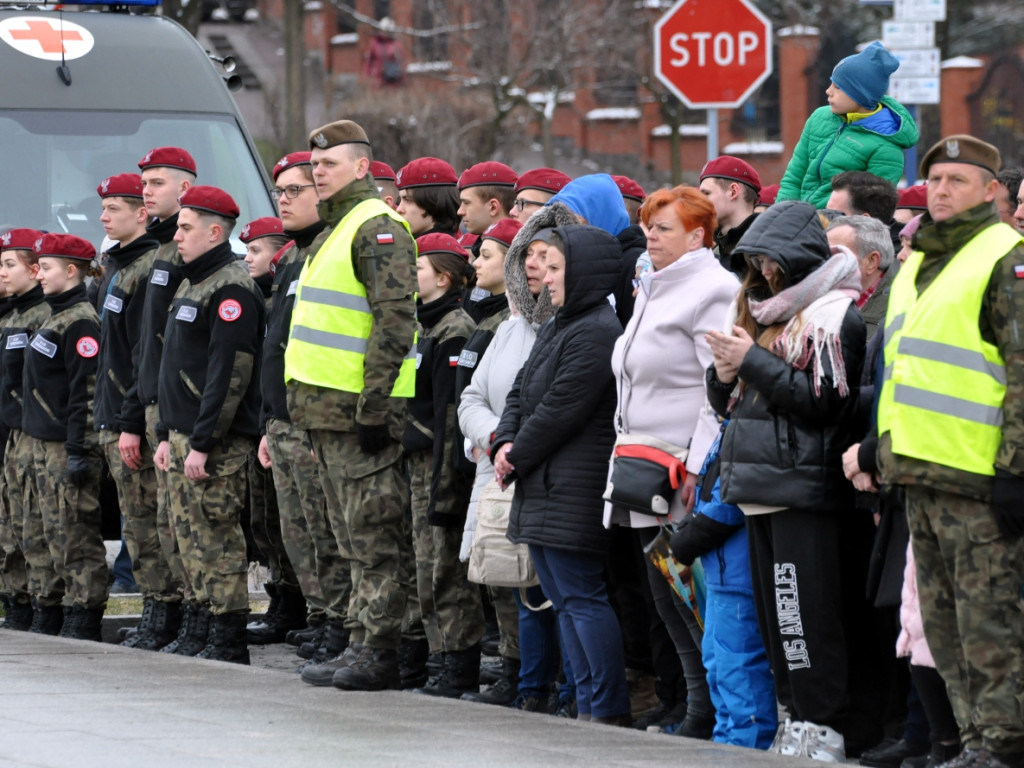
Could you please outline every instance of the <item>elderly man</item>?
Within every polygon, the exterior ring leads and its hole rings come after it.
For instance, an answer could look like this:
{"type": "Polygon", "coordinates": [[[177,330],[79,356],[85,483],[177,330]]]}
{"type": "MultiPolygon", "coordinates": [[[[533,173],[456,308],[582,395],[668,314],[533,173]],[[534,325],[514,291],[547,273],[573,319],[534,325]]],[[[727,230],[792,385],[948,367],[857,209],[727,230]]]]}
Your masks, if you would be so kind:
{"type": "Polygon", "coordinates": [[[913,241],[914,251],[893,281],[885,327],[885,372],[878,411],[879,461],[886,483],[904,485],[924,628],[937,668],[947,685],[965,751],[945,765],[957,768],[1024,766],[1024,723],[1022,719],[1022,640],[1024,633],[1021,594],[1024,573],[1024,437],[1024,349],[1019,318],[1024,318],[1024,283],[1017,275],[1024,258],[1021,233],[1000,222],[995,203],[1000,157],[997,148],[965,134],[938,141],[922,158],[921,175],[927,178],[928,211],[913,241]]]}
{"type": "Polygon", "coordinates": [[[865,216],[843,216],[832,221],[828,229],[829,244],[846,246],[857,257],[860,269],[862,291],[857,303],[867,326],[867,337],[871,338],[884,318],[890,289],[896,270],[892,268],[894,260],[894,252],[889,230],[881,221],[865,216]]]}

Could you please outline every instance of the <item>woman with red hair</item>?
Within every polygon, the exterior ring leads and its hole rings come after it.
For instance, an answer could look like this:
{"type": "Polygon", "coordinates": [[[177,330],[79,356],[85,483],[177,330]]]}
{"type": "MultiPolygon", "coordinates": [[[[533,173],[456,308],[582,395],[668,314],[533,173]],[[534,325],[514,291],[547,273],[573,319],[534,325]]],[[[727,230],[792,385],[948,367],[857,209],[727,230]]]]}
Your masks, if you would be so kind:
{"type": "MultiPolygon", "coordinates": [[[[612,364],[617,383],[618,404],[615,427],[620,434],[649,436],[689,451],[687,460],[688,480],[671,501],[666,517],[656,517],[608,503],[605,510],[605,526],[624,525],[638,529],[641,544],[647,545],[660,533],[660,527],[679,523],[693,507],[696,478],[719,429],[716,416],[705,400],[704,372],[714,359],[704,334],[720,330],[739,287],[736,277],[721,267],[711,249],[717,218],[712,204],[697,188],[681,186],[652,193],[639,210],[652,268],[638,279],[635,311],[613,350],[612,364]]],[[[691,610],[684,604],[654,566],[648,562],[648,575],[658,613],[664,622],[681,661],[687,685],[687,704],[679,709],[677,734],[698,738],[711,739],[715,719],[700,650],[702,632],[691,610]]]]}

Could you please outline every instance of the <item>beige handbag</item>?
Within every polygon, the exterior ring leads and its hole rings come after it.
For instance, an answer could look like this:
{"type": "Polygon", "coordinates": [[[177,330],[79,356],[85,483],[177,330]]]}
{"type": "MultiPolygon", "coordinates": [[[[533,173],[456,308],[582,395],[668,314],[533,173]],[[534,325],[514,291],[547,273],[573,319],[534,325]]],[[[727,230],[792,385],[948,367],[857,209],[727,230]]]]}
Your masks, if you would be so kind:
{"type": "Polygon", "coordinates": [[[468,578],[471,582],[498,587],[526,587],[540,584],[529,554],[527,545],[510,543],[506,535],[513,496],[513,485],[503,491],[493,478],[481,489],[477,503],[477,520],[475,536],[469,552],[468,578]]]}

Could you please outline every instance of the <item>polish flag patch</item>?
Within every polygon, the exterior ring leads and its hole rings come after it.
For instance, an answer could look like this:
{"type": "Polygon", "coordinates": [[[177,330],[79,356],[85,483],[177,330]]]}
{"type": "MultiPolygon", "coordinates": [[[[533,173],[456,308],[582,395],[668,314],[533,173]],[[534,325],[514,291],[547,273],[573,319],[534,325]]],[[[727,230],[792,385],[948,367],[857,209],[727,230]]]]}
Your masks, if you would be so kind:
{"type": "Polygon", "coordinates": [[[242,314],[242,308],[239,302],[233,299],[226,299],[219,304],[218,312],[218,316],[223,320],[227,322],[233,322],[240,318],[242,314]]]}
{"type": "Polygon", "coordinates": [[[86,336],[79,339],[76,345],[76,349],[80,356],[84,358],[93,358],[98,354],[99,348],[98,342],[95,338],[86,336]]]}
{"type": "Polygon", "coordinates": [[[449,367],[457,367],[459,360],[459,356],[449,356],[449,367]]]}
{"type": "Polygon", "coordinates": [[[376,239],[378,244],[394,244],[394,235],[391,233],[380,233],[376,235],[376,239]]]}
{"type": "Polygon", "coordinates": [[[1015,265],[1014,268],[1015,277],[1018,279],[1024,279],[1024,265],[1015,265]]]}

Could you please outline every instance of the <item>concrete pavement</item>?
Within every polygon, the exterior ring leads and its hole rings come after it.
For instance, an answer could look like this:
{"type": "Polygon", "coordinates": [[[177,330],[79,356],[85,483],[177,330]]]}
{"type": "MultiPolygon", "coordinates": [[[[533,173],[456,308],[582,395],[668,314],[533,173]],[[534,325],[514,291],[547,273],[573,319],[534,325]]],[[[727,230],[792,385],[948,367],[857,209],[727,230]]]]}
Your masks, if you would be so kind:
{"type": "Polygon", "coordinates": [[[429,766],[491,768],[502,766],[558,768],[577,766],[693,767],[796,766],[812,764],[743,749],[493,707],[400,692],[356,693],[305,686],[293,672],[204,661],[81,641],[0,630],[0,722],[4,725],[0,748],[0,766],[32,766],[42,768],[135,768],[243,766],[247,768],[429,766]]]}

